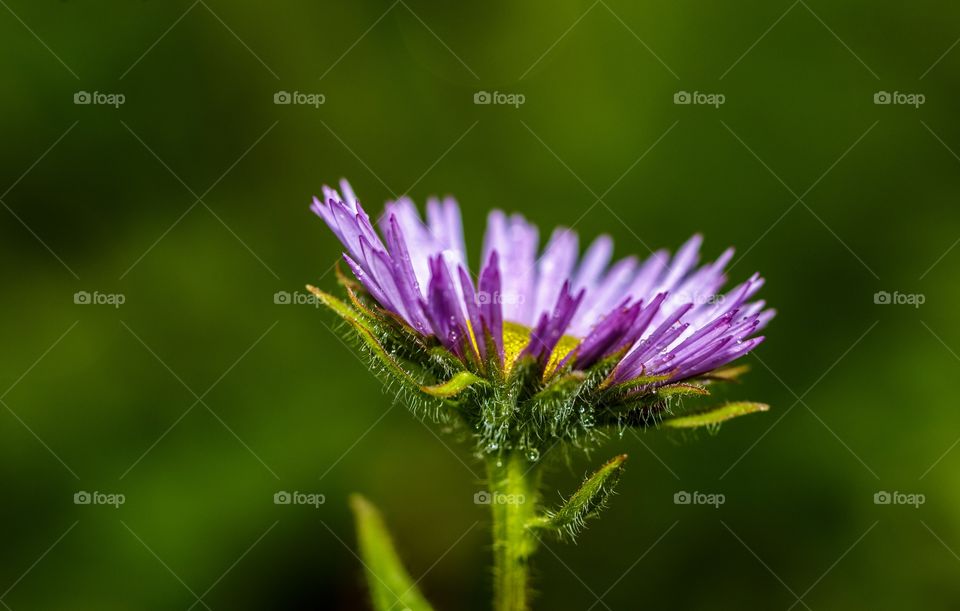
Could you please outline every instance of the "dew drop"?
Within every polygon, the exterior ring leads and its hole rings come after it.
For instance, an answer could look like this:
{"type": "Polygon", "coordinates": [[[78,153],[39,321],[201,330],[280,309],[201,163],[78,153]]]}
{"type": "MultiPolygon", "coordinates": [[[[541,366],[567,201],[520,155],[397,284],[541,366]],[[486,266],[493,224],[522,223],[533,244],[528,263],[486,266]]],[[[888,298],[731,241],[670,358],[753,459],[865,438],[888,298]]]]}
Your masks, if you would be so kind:
{"type": "Polygon", "coordinates": [[[535,448],[530,448],[527,452],[526,456],[529,461],[533,462],[539,459],[540,455],[539,449],[535,448]]]}

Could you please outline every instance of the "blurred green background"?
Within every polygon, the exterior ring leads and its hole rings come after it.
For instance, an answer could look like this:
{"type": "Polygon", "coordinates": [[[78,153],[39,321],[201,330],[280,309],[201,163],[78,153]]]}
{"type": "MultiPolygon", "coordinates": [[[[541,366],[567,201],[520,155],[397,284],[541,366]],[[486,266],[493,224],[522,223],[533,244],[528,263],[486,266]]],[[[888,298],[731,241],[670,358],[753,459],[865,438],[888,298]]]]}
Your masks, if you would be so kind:
{"type": "Polygon", "coordinates": [[[960,93],[960,6],[933,2],[628,2],[624,0],[456,3],[416,0],[343,2],[3,2],[0,23],[4,87],[0,96],[3,274],[0,439],[3,484],[0,601],[7,609],[366,609],[346,495],[360,490],[382,508],[411,572],[438,609],[486,609],[490,593],[487,509],[472,502],[483,472],[465,445],[412,418],[331,331],[334,317],[307,304],[274,303],[279,290],[301,298],[307,281],[331,289],[339,245],[306,206],[322,185],[347,176],[371,213],[395,195],[455,194],[463,207],[469,250],[477,257],[486,213],[493,206],[522,212],[543,228],[573,224],[584,240],[610,232],[621,255],[678,245],[696,230],[706,234],[705,257],[737,245],[732,283],[759,269],[769,280],[761,295],[780,311],[735,397],[769,402],[773,411],[731,423],[715,436],[628,435],[550,472],[546,497],[568,493],[583,474],[617,452],[632,455],[617,498],[575,546],[548,543],[537,558],[538,609],[956,609],[960,603],[959,413],[952,392],[960,368],[958,323],[960,126],[955,114],[960,93]],[[721,507],[674,505],[678,490],[725,494],[721,507]],[[273,504],[278,490],[324,494],[320,507],[273,504]],[[879,491],[926,495],[921,507],[874,504],[879,491]],[[121,507],[73,503],[79,491],[125,495],[121,507]],[[522,106],[473,103],[480,91],[524,95],[522,106]],[[674,103],[678,91],[724,95],[721,106],[674,103]],[[877,291],[924,296],[922,306],[874,303],[877,291]],[[323,105],[274,104],[277,92],[323,95],[323,105]],[[875,104],[877,92],[924,95],[923,105],[875,104]],[[124,299],[121,305],[74,302],[81,290],[95,301],[124,299]]]}

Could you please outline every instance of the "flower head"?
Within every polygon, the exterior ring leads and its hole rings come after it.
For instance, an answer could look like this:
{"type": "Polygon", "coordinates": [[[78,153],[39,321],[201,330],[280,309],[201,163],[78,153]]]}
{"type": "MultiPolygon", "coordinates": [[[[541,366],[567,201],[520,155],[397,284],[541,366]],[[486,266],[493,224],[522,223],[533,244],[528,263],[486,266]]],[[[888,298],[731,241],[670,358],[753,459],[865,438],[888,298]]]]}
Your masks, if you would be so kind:
{"type": "MultiPolygon", "coordinates": [[[[645,425],[672,415],[670,399],[681,394],[707,394],[704,383],[729,376],[716,370],[747,353],[764,339],[756,334],[774,316],[762,301],[750,301],[764,282],[757,274],[724,293],[724,268],[734,254],[732,248],[698,268],[702,236],[694,235],[672,256],[661,249],[642,260],[632,257],[612,261],[612,240],[601,235],[579,256],[578,237],[571,229],[557,228],[540,250],[538,229],[519,214],[490,213],[481,251],[479,273],[472,274],[464,241],[460,209],[452,198],[428,200],[424,222],[412,201],[406,197],[388,203],[376,229],[346,181],[341,181],[341,193],[324,186],[322,200],[314,198],[312,208],[341,241],[344,259],[363,290],[349,287],[353,308],[341,303],[340,314],[353,324],[388,372],[418,394],[452,404],[487,447],[537,447],[540,441],[553,437],[577,440],[606,425],[645,425]]],[[[699,416],[704,424],[725,419],[739,412],[766,408],[758,404],[731,404],[725,417],[705,418],[703,414],[674,418],[675,423],[699,416]]],[[[333,297],[314,289],[324,302],[333,305],[333,297]]]]}

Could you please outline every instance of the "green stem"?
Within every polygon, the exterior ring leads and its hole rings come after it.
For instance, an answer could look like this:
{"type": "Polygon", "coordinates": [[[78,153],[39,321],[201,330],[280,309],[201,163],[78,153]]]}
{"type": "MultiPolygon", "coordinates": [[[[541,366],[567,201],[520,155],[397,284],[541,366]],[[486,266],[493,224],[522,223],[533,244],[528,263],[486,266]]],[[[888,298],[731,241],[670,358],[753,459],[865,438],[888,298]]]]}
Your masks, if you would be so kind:
{"type": "Polygon", "coordinates": [[[494,588],[494,611],[529,611],[529,559],[537,547],[537,538],[527,529],[527,525],[536,515],[539,470],[519,454],[512,453],[490,457],[487,462],[490,500],[493,518],[494,588]]]}

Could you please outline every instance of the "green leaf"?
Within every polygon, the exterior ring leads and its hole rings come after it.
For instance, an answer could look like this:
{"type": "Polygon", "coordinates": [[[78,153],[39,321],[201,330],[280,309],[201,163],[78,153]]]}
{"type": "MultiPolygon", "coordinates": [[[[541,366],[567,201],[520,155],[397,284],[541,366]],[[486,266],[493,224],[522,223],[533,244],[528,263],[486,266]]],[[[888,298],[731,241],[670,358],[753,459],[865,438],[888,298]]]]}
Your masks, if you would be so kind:
{"type": "Polygon", "coordinates": [[[734,402],[695,413],[664,419],[661,424],[666,427],[684,429],[718,425],[727,420],[737,417],[758,412],[768,411],[769,406],[761,403],[745,402],[734,402]]]}
{"type": "Polygon", "coordinates": [[[528,526],[532,528],[553,530],[560,537],[567,536],[572,539],[583,529],[586,520],[595,516],[604,507],[623,471],[627,455],[623,454],[613,458],[585,480],[578,490],[558,509],[536,519],[528,526]]]}
{"type": "Polygon", "coordinates": [[[483,379],[467,371],[460,371],[447,381],[440,384],[429,386],[422,386],[421,389],[426,393],[437,398],[451,398],[456,396],[471,386],[477,383],[486,383],[483,379]]]}
{"type": "Polygon", "coordinates": [[[356,520],[360,556],[364,565],[367,581],[375,611],[401,610],[418,611],[432,611],[432,608],[420,592],[401,562],[379,511],[361,495],[351,495],[350,504],[356,520]]]}

